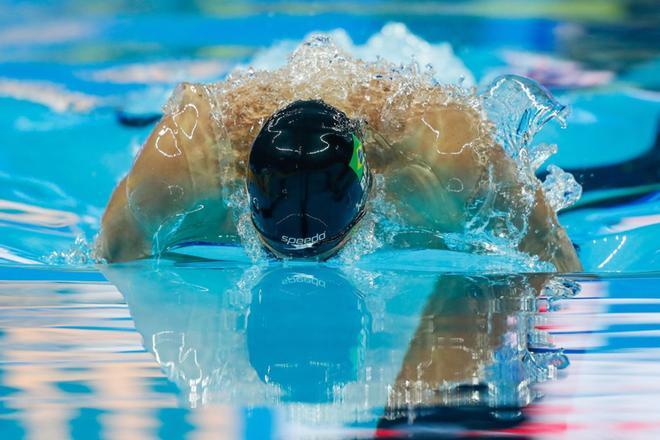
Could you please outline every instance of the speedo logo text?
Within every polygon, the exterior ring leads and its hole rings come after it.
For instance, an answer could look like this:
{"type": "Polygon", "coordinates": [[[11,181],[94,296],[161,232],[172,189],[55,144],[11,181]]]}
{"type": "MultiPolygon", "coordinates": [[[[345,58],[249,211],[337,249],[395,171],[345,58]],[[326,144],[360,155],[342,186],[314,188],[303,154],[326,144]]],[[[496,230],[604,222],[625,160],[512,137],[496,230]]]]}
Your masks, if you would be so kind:
{"type": "Polygon", "coordinates": [[[318,233],[311,237],[301,238],[289,237],[283,235],[280,240],[290,246],[296,246],[311,245],[323,240],[326,238],[326,231],[321,232],[323,233],[318,233]]]}

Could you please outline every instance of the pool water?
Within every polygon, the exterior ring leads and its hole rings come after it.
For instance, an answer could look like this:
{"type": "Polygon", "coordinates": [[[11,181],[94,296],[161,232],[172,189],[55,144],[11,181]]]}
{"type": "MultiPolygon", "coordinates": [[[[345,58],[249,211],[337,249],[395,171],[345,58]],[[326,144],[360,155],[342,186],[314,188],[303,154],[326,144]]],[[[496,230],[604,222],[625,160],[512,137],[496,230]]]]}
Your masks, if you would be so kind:
{"type": "Polygon", "coordinates": [[[659,373],[660,289],[657,275],[569,276],[559,281],[579,286],[579,295],[554,301],[536,300],[529,286],[545,275],[475,275],[396,270],[370,270],[351,273],[323,266],[275,267],[258,274],[238,265],[203,267],[187,264],[161,264],[157,270],[144,263],[99,272],[33,268],[4,268],[0,292],[2,304],[2,431],[5,437],[84,438],[206,437],[255,438],[404,436],[415,432],[451,436],[498,435],[508,437],[653,438],[660,430],[656,404],[660,389],[659,373]],[[424,381],[405,391],[404,383],[420,374],[424,381]],[[448,383],[464,385],[441,393],[433,391],[448,383]],[[483,366],[492,357],[495,365],[483,366]]]}
{"type": "Polygon", "coordinates": [[[5,2],[0,9],[0,438],[448,438],[477,436],[515,438],[654,438],[660,435],[660,311],[660,98],[657,6],[647,2],[456,2],[265,3],[261,2],[169,4],[157,12],[148,4],[68,2],[62,4],[5,2]],[[87,243],[94,238],[107,197],[132,161],[174,85],[181,80],[215,81],[239,64],[274,68],[312,31],[328,32],[355,56],[405,62],[414,54],[417,62],[434,64],[437,80],[481,88],[502,73],[524,74],[541,82],[572,109],[565,130],[550,122],[534,141],[559,145],[558,153],[542,166],[555,165],[573,173],[584,190],[582,198],[560,215],[586,270],[580,274],[529,273],[530,266],[504,255],[473,255],[443,250],[377,250],[348,265],[336,260],[325,264],[253,262],[239,246],[187,247],[152,260],[115,265],[95,265],[89,258],[87,243]]]}

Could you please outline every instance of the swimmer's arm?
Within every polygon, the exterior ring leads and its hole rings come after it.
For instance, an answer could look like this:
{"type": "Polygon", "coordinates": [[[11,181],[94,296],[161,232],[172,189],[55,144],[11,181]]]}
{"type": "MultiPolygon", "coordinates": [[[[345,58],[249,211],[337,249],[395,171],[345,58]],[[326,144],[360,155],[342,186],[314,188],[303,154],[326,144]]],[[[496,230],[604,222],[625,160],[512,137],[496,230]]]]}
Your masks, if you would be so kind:
{"type": "Polygon", "coordinates": [[[97,257],[102,258],[110,262],[131,260],[150,256],[151,248],[150,242],[136,221],[129,209],[126,194],[126,178],[123,178],[114,190],[103,215],[101,223],[102,227],[96,240],[95,248],[97,257]]]}
{"type": "MultiPolygon", "coordinates": [[[[440,277],[421,314],[417,330],[409,344],[390,397],[391,404],[395,407],[405,403],[400,400],[410,395],[413,389],[420,384],[436,392],[430,394],[418,393],[426,398],[422,403],[426,405],[441,404],[458,404],[459,395],[437,392],[442,388],[449,390],[459,385],[483,385],[486,378],[485,369],[496,362],[496,353],[505,342],[505,334],[516,332],[516,326],[511,324],[522,312],[522,304],[527,304],[527,300],[539,295],[549,279],[546,275],[505,277],[469,277],[462,275],[444,275],[440,277]]],[[[496,387],[501,384],[494,382],[489,384],[496,387]]]]}
{"type": "Polygon", "coordinates": [[[155,247],[161,250],[171,244],[188,240],[198,240],[212,241],[224,234],[232,232],[232,223],[222,201],[219,178],[219,141],[214,131],[208,92],[201,86],[182,84],[178,90],[179,110],[163,117],[148,138],[128,174],[119,184],[112,195],[102,219],[102,225],[96,246],[98,256],[110,262],[123,261],[147,257],[152,254],[155,247]]]}
{"type": "MultiPolygon", "coordinates": [[[[528,204],[525,198],[527,189],[521,182],[514,161],[491,138],[479,115],[473,110],[458,104],[450,104],[412,116],[406,125],[406,133],[394,148],[405,156],[419,156],[419,163],[399,168],[392,172],[414,189],[409,196],[421,208],[412,213],[421,224],[431,224],[439,230],[450,232],[461,232],[468,220],[467,206],[477,197],[491,197],[490,206],[484,206],[485,210],[498,210],[514,213],[522,213],[528,204]],[[487,194],[485,182],[490,177],[499,190],[487,194]]],[[[538,256],[541,260],[553,263],[560,272],[581,271],[582,267],[574,248],[564,229],[559,223],[555,212],[549,205],[540,186],[538,184],[534,190],[534,203],[530,214],[525,219],[523,213],[517,220],[519,226],[524,219],[528,222],[527,232],[518,247],[521,251],[538,256]]]]}
{"type": "MultiPolygon", "coordinates": [[[[518,249],[531,255],[537,255],[541,260],[551,262],[559,272],[578,272],[584,270],[575,249],[566,231],[559,222],[556,211],[549,205],[539,181],[538,184],[534,190],[534,199],[532,211],[527,218],[528,224],[527,232],[519,245],[518,249]]],[[[522,201],[524,189],[519,179],[517,167],[513,161],[500,146],[495,145],[490,154],[490,160],[493,165],[498,180],[503,183],[504,193],[499,196],[499,201],[504,209],[518,209],[527,202],[522,201]]]]}

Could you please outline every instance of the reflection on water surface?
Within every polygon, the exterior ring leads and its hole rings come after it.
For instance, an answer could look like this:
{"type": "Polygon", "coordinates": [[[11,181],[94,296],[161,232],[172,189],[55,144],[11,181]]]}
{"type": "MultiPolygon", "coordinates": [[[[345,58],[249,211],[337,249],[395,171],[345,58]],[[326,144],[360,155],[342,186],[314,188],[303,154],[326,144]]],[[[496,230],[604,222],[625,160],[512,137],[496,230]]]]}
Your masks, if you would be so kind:
{"type": "MultiPolygon", "coordinates": [[[[569,279],[546,275],[474,275],[417,273],[408,271],[341,269],[315,265],[206,268],[162,262],[156,269],[148,262],[103,268],[110,285],[94,272],[58,273],[52,270],[25,270],[0,285],[0,302],[3,308],[1,382],[3,389],[3,429],[60,436],[75,432],[79,423],[111,436],[181,430],[193,433],[220,432],[241,437],[257,429],[281,436],[296,433],[367,437],[377,433],[394,436],[428,432],[450,436],[492,432],[516,436],[534,428],[542,437],[558,429],[577,430],[576,418],[594,416],[588,400],[598,396],[603,413],[634,404],[660,396],[660,390],[652,383],[640,390],[618,388],[619,384],[653,380],[651,359],[659,355],[653,345],[658,319],[655,313],[640,313],[642,305],[655,304],[660,296],[651,279],[638,278],[639,294],[620,294],[619,280],[569,279]],[[603,403],[617,394],[617,406],[603,403]],[[80,281],[57,282],[78,277],[80,281]]],[[[636,419],[637,414],[620,415],[621,423],[636,419]]],[[[598,424],[580,429],[601,429],[598,424]]]]}

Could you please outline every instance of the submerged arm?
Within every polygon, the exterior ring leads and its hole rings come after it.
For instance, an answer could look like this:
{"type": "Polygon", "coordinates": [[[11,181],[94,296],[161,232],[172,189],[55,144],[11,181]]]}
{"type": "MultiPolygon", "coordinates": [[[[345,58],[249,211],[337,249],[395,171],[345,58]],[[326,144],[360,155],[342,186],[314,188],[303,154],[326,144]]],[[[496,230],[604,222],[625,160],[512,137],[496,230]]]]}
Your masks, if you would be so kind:
{"type": "Polygon", "coordinates": [[[212,118],[209,91],[203,86],[183,84],[178,88],[178,108],[163,117],[148,138],[128,174],[114,190],[102,219],[102,227],[97,242],[97,255],[110,262],[123,261],[146,257],[175,243],[188,240],[202,240],[217,241],[221,235],[233,232],[232,221],[222,200],[219,158],[221,142],[215,132],[215,124],[212,118]]]}

